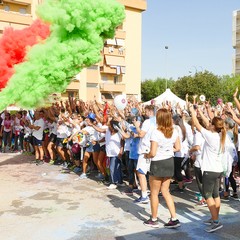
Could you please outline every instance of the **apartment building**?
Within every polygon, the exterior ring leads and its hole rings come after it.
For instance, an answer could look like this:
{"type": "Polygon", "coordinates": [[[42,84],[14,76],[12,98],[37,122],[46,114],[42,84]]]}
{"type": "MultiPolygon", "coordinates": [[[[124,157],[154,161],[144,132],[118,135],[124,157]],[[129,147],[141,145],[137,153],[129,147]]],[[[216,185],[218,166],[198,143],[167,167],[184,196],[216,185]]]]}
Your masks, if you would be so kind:
{"type": "Polygon", "coordinates": [[[237,10],[233,12],[233,48],[235,49],[235,53],[233,59],[233,73],[236,74],[240,74],[240,10],[237,10]]]}
{"type": "MultiPolygon", "coordinates": [[[[102,50],[102,61],[88,68],[82,70],[73,80],[69,85],[65,93],[61,93],[63,98],[67,98],[69,96],[78,97],[83,100],[93,100],[95,96],[99,101],[102,95],[104,95],[106,99],[112,99],[119,94],[125,94],[128,96],[134,96],[140,100],[141,96],[141,73],[142,21],[142,12],[146,10],[147,6],[146,0],[116,0],[125,6],[126,18],[122,25],[119,26],[113,39],[107,39],[102,50]]],[[[36,17],[35,12],[36,6],[44,0],[0,0],[0,36],[4,28],[10,26],[16,29],[21,29],[31,24],[36,17]]]]}

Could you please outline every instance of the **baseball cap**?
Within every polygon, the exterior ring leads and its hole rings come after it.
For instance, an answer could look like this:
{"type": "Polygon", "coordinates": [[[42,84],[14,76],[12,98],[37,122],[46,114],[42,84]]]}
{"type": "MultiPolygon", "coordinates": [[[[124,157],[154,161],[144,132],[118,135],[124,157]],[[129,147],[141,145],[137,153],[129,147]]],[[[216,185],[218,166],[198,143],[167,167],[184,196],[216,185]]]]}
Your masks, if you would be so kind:
{"type": "Polygon", "coordinates": [[[89,113],[87,117],[88,118],[94,121],[96,120],[96,115],[93,113],[89,113]]]}

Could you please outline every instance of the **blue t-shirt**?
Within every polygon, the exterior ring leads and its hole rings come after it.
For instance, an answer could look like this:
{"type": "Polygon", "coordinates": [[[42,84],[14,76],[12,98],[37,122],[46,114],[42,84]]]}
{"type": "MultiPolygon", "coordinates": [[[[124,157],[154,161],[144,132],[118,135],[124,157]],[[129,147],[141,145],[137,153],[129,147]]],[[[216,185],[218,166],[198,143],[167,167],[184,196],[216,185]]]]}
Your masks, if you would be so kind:
{"type": "MultiPolygon", "coordinates": [[[[131,136],[130,141],[130,148],[129,157],[130,159],[137,160],[139,156],[138,151],[138,150],[140,139],[139,137],[135,138],[131,136]]],[[[131,126],[130,129],[132,132],[137,134],[137,131],[135,126],[131,126]]]]}

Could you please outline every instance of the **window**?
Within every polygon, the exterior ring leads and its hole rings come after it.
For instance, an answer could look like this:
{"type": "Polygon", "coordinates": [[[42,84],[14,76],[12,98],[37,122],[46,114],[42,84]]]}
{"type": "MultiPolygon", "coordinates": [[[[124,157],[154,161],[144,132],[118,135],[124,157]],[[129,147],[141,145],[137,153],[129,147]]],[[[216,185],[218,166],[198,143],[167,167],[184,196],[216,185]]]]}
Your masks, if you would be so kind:
{"type": "Polygon", "coordinates": [[[98,84],[96,83],[87,83],[87,88],[97,88],[98,86],[98,84]]]}
{"type": "Polygon", "coordinates": [[[103,76],[102,75],[101,80],[107,82],[108,81],[108,77],[107,76],[103,76]]]}
{"type": "Polygon", "coordinates": [[[94,70],[98,70],[98,65],[93,65],[89,67],[86,69],[94,70]]]}
{"type": "Polygon", "coordinates": [[[27,14],[27,12],[26,8],[20,8],[19,11],[20,14],[27,14]]]}
{"type": "Polygon", "coordinates": [[[6,11],[10,11],[10,7],[7,5],[5,6],[4,7],[5,12],[6,11]]]}
{"type": "Polygon", "coordinates": [[[114,84],[117,84],[119,81],[119,77],[118,76],[114,76],[114,84]]]}

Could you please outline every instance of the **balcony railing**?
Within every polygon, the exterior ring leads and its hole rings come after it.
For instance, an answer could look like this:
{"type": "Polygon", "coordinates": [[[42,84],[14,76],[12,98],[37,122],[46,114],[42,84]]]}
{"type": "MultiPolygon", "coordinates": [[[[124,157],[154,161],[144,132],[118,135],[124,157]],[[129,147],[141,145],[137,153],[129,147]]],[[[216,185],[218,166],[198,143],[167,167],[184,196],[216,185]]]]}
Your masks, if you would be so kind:
{"type": "Polygon", "coordinates": [[[0,10],[0,21],[14,23],[20,24],[29,25],[32,23],[32,16],[29,14],[22,15],[22,14],[15,12],[10,12],[12,11],[8,12],[3,10],[0,10]]]}
{"type": "Polygon", "coordinates": [[[102,83],[98,86],[100,86],[100,91],[109,92],[125,92],[126,86],[124,83],[115,83],[117,84],[111,83],[102,83]]]}
{"type": "Polygon", "coordinates": [[[4,3],[14,3],[22,5],[31,5],[32,4],[32,0],[14,0],[16,1],[10,0],[4,0],[4,3]]]}

